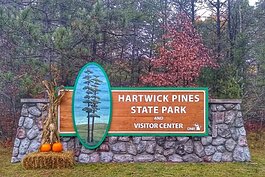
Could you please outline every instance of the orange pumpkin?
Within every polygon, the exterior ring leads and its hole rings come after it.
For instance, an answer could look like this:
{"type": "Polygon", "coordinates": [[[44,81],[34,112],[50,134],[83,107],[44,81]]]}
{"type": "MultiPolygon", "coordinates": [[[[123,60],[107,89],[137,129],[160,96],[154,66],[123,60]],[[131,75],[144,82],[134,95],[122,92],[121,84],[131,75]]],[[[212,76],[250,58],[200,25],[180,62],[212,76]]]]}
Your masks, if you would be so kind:
{"type": "Polygon", "coordinates": [[[47,143],[43,144],[42,144],[40,148],[40,151],[43,152],[49,152],[51,149],[51,145],[47,143]]]}
{"type": "Polygon", "coordinates": [[[63,147],[62,143],[58,142],[57,142],[53,144],[52,149],[53,152],[62,152],[63,148],[63,147]]]}

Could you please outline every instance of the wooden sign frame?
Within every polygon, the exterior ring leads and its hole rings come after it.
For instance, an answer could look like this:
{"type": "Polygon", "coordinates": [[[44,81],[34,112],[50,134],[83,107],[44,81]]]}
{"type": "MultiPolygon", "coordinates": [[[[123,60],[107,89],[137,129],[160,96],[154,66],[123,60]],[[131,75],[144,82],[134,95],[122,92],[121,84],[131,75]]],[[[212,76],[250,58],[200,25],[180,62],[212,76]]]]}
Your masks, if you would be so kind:
{"type": "MultiPolygon", "coordinates": [[[[188,92],[194,92],[198,91],[204,93],[204,122],[203,127],[204,125],[204,130],[203,132],[199,132],[191,131],[180,133],[168,133],[170,132],[165,133],[161,132],[157,133],[147,132],[146,131],[140,132],[132,132],[128,133],[124,132],[114,132],[110,130],[112,129],[108,130],[111,131],[106,135],[109,136],[207,136],[208,134],[208,88],[201,88],[203,87],[197,88],[186,88],[166,87],[142,87],[138,88],[126,87],[112,87],[111,90],[113,94],[113,92],[122,91],[127,91],[125,90],[132,91],[141,91],[146,92],[146,91],[167,92],[171,91],[188,92]]],[[[76,136],[76,132],[60,132],[60,136],[76,136]]],[[[72,87],[67,87],[67,90],[70,91],[74,88],[72,87]]],[[[60,118],[58,120],[58,125],[60,126],[61,125],[60,118]]],[[[113,113],[113,109],[111,113],[112,115],[113,113]]],[[[113,118],[112,116],[112,120],[113,122],[113,118]]],[[[60,131],[60,127],[58,128],[60,131]]]]}

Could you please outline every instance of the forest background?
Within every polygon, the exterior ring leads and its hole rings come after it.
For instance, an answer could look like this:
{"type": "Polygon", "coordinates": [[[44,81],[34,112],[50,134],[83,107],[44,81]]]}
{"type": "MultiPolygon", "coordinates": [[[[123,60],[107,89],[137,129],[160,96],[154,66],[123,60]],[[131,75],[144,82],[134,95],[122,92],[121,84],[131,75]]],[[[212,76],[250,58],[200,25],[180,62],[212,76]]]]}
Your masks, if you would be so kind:
{"type": "Polygon", "coordinates": [[[79,69],[88,62],[95,61],[102,65],[109,77],[112,86],[178,86],[185,87],[196,86],[209,88],[210,98],[243,99],[242,107],[246,124],[248,130],[262,131],[265,112],[265,16],[265,0],[259,0],[254,6],[250,6],[248,0],[88,0],[1,0],[0,11],[0,139],[10,141],[15,134],[21,106],[20,98],[43,98],[47,96],[41,83],[42,80],[50,80],[55,77],[60,85],[73,86],[79,69]],[[200,13],[207,8],[207,17],[200,13]],[[57,75],[52,74],[57,70],[57,75]]]}

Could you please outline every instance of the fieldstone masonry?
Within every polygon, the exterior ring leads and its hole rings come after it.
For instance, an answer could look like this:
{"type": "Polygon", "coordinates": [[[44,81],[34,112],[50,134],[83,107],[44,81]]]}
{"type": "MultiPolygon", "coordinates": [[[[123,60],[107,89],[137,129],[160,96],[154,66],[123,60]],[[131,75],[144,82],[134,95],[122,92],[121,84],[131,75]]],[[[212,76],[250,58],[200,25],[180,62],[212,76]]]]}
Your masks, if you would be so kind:
{"type": "MultiPolygon", "coordinates": [[[[77,137],[60,137],[65,150],[71,150],[75,152],[75,160],[81,163],[108,162],[229,162],[236,161],[243,162],[250,161],[250,154],[247,142],[240,104],[241,100],[223,100],[211,99],[209,105],[209,135],[204,137],[107,137],[101,146],[94,150],[90,150],[81,145],[77,137]]],[[[15,139],[11,162],[19,162],[28,153],[37,151],[40,144],[42,125],[42,120],[48,115],[43,106],[48,105],[48,100],[42,99],[21,99],[23,104],[17,130],[17,134],[15,139]]]]}

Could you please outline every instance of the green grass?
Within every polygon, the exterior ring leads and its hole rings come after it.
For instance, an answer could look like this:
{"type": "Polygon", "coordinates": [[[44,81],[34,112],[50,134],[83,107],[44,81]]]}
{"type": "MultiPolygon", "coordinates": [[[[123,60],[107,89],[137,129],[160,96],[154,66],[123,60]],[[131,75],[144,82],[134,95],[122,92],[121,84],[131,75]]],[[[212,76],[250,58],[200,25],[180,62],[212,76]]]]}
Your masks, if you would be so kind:
{"type": "MultiPolygon", "coordinates": [[[[93,176],[98,177],[98,176],[119,177],[129,176],[144,177],[150,176],[151,177],[156,176],[158,177],[163,176],[170,177],[176,176],[187,177],[191,176],[202,177],[221,177],[225,176],[232,177],[250,177],[248,176],[260,177],[265,176],[265,153],[264,146],[261,148],[252,148],[251,151],[252,158],[252,162],[246,163],[196,163],[198,164],[190,163],[113,163],[81,164],[77,164],[74,168],[70,169],[32,170],[24,170],[20,163],[14,164],[10,164],[11,153],[11,149],[0,148],[0,176],[7,177],[21,177],[25,176],[29,177],[38,176],[43,176],[48,177],[53,176],[62,176],[69,177],[73,176],[80,177],[84,176],[85,177],[93,176]]],[[[250,142],[250,144],[254,143],[258,142],[250,142]]]]}
{"type": "MultiPolygon", "coordinates": [[[[104,134],[107,127],[107,124],[103,123],[95,123],[94,128],[94,140],[93,144],[97,144],[100,141],[104,134]]],[[[83,124],[81,125],[77,125],[77,129],[79,134],[81,138],[85,141],[87,140],[87,124],[83,124]]]]}

